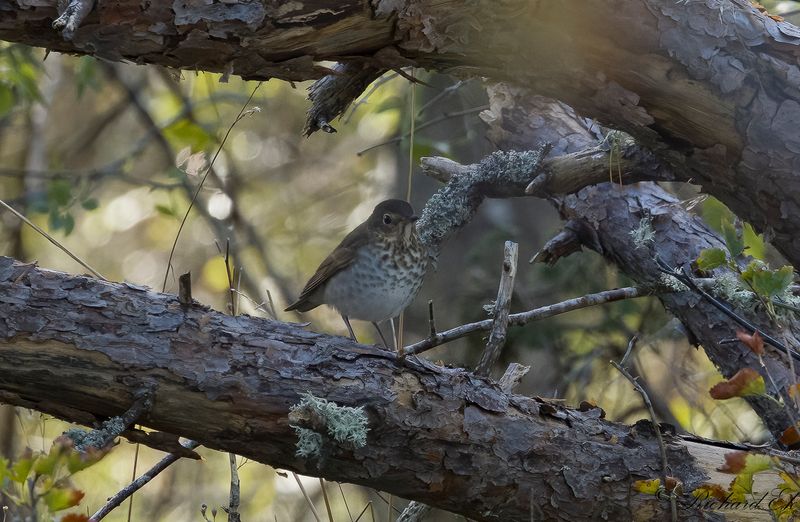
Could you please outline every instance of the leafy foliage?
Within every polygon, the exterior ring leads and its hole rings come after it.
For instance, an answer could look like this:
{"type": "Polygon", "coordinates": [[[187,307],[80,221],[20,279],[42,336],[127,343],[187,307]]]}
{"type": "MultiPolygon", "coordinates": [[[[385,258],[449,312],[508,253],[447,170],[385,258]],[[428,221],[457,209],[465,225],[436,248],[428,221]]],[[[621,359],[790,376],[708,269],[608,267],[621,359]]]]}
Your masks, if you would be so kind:
{"type": "MultiPolygon", "coordinates": [[[[82,452],[76,451],[70,438],[62,436],[54,440],[49,452],[35,452],[28,448],[12,463],[4,458],[0,458],[0,490],[8,499],[29,516],[38,514],[47,515],[77,506],[84,496],[84,492],[72,486],[70,480],[73,474],[98,462],[108,452],[97,450],[82,452]]],[[[65,518],[61,520],[86,520],[79,518],[65,518]]]]}

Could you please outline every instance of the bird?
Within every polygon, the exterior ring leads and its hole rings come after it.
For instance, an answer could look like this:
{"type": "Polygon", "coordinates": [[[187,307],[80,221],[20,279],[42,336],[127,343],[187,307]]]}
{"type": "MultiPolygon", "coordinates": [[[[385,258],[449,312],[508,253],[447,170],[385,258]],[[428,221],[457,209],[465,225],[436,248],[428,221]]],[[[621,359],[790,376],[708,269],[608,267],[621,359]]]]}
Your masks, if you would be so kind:
{"type": "Polygon", "coordinates": [[[324,260],[304,287],[296,301],[287,307],[284,311],[306,312],[324,304],[334,307],[341,315],[352,338],[356,340],[349,318],[372,322],[386,347],[388,346],[378,324],[389,319],[396,343],[397,339],[393,321],[413,300],[421,287],[427,267],[427,250],[421,242],[416,229],[417,216],[408,202],[396,198],[379,202],[366,220],[350,232],[324,260]]]}

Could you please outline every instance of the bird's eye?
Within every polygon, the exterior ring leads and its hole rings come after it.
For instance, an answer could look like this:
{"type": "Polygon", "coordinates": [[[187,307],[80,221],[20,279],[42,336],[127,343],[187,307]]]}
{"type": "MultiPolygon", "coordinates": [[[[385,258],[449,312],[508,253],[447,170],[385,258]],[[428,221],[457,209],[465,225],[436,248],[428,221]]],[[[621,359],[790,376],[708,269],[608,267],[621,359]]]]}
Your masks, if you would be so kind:
{"type": "Polygon", "coordinates": [[[392,223],[392,219],[390,215],[388,214],[384,214],[383,217],[383,223],[387,225],[391,224],[392,223]]]}

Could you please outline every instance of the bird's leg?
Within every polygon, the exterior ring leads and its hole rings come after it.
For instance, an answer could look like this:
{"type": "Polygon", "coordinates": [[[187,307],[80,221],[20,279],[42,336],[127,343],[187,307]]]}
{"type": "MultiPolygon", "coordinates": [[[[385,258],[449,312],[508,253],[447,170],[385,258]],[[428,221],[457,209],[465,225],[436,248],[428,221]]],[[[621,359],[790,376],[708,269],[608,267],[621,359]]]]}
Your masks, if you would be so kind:
{"type": "Polygon", "coordinates": [[[350,336],[353,341],[358,342],[356,336],[347,316],[342,314],[341,316],[348,329],[350,336]]]}
{"type": "Polygon", "coordinates": [[[388,350],[392,349],[388,346],[388,344],[378,324],[378,323],[373,321],[372,323],[379,335],[385,348],[388,350]]]}
{"type": "Polygon", "coordinates": [[[390,322],[392,333],[395,348],[398,353],[402,350],[402,347],[400,346],[396,328],[395,327],[394,318],[390,318],[390,322]]]}

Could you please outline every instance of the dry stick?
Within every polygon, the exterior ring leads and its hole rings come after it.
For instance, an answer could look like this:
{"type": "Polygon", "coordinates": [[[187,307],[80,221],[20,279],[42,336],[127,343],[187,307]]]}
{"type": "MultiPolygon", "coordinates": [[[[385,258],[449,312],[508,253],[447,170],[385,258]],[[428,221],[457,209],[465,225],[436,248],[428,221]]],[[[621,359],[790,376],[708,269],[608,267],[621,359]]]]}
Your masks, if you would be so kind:
{"type": "Polygon", "coordinates": [[[240,484],[236,460],[236,455],[233,453],[229,453],[230,472],[231,474],[229,500],[228,508],[225,510],[228,516],[228,522],[241,522],[241,517],[238,511],[240,503],[240,484]]]}
{"type": "MultiPolygon", "coordinates": [[[[133,481],[127,486],[118,492],[112,497],[89,519],[89,522],[98,522],[110,513],[114,509],[123,503],[129,496],[149,482],[173,463],[182,457],[175,454],[168,454],[154,466],[133,481]]],[[[186,448],[191,450],[201,445],[194,441],[180,442],[186,448]]]]}
{"type": "MultiPolygon", "coordinates": [[[[359,522],[359,521],[363,515],[367,510],[367,509],[371,507],[372,503],[370,500],[364,507],[355,520],[355,522],[359,522]]],[[[374,517],[373,515],[373,519],[374,521],[374,517]]]]}
{"type": "MultiPolygon", "coordinates": [[[[637,378],[633,377],[624,366],[638,340],[638,334],[636,334],[630,340],[625,354],[621,362],[610,361],[613,366],[632,384],[634,388],[641,396],[650,416],[655,431],[660,453],[660,457],[662,466],[661,473],[661,484],[665,489],[667,486],[667,474],[668,464],[665,445],[652,403],[647,393],[639,383],[637,378]]],[[[668,491],[671,501],[671,518],[672,522],[677,522],[677,508],[674,500],[675,496],[673,491],[668,491]]]]}
{"type": "MultiPolygon", "coordinates": [[[[228,522],[240,522],[241,517],[238,511],[240,504],[240,483],[236,461],[236,455],[229,452],[230,474],[229,504],[227,509],[225,510],[228,516],[228,522]]],[[[231,315],[235,316],[237,312],[236,307],[236,295],[234,289],[234,275],[231,267],[230,250],[230,240],[226,241],[226,247],[224,260],[229,291],[228,294],[231,311],[231,315]]]]}
{"type": "Polygon", "coordinates": [[[334,522],[334,520],[330,503],[326,489],[324,479],[321,477],[319,477],[320,486],[328,517],[329,522],[334,522]]]}
{"type": "Polygon", "coordinates": [[[172,262],[179,238],[190,213],[197,199],[202,188],[212,169],[215,162],[234,127],[244,116],[248,105],[263,82],[259,82],[254,89],[234,120],[228,128],[193,196],[181,222],[173,243],[168,260],[167,267],[162,287],[162,293],[166,291],[166,286],[172,262]]]}
{"type": "Polygon", "coordinates": [[[345,506],[347,511],[350,522],[354,522],[347,500],[342,487],[340,483],[337,482],[337,485],[341,494],[345,506]]]}
{"type": "MultiPolygon", "coordinates": [[[[550,317],[579,309],[610,302],[652,295],[652,290],[648,288],[630,287],[625,287],[586,295],[524,312],[509,315],[509,326],[521,326],[529,322],[550,317]]],[[[459,326],[408,346],[404,350],[407,355],[417,355],[438,346],[479,331],[486,331],[490,330],[494,321],[490,319],[459,326]]]]}
{"type": "Polygon", "coordinates": [[[506,241],[504,247],[504,256],[498,292],[494,307],[491,331],[486,347],[478,364],[473,372],[478,375],[486,376],[490,375],[492,367],[498,358],[506,341],[511,301],[517,267],[518,255],[518,244],[511,241],[506,241]]]}
{"type": "Polygon", "coordinates": [[[455,93],[466,81],[464,80],[460,80],[456,82],[456,83],[445,88],[439,93],[426,102],[417,112],[415,116],[420,117],[425,111],[427,109],[443,99],[455,93]]]}
{"type": "MultiPolygon", "coordinates": [[[[494,317],[491,323],[491,332],[485,349],[479,362],[474,371],[475,375],[488,376],[499,356],[505,343],[509,320],[509,315],[518,258],[518,244],[507,240],[504,245],[504,254],[500,280],[497,297],[494,304],[494,317]]],[[[419,522],[431,511],[430,507],[413,500],[404,510],[398,518],[397,522],[419,522]]],[[[429,300],[429,307],[431,334],[432,339],[436,336],[433,320],[432,304],[429,300]]]]}
{"type": "Polygon", "coordinates": [[[314,517],[317,522],[321,522],[320,516],[315,507],[311,499],[305,489],[297,473],[295,472],[291,472],[296,481],[305,499],[311,510],[314,517]]]}
{"type": "Polygon", "coordinates": [[[343,124],[347,125],[350,121],[357,109],[362,105],[367,104],[369,99],[381,86],[400,75],[395,72],[391,74],[385,74],[374,82],[373,83],[369,91],[364,94],[360,99],[355,101],[351,107],[347,117],[343,120],[343,124]]]}
{"type": "Polygon", "coordinates": [[[498,382],[500,389],[507,393],[512,393],[521,380],[530,370],[530,366],[526,366],[515,362],[509,364],[503,375],[498,382]]]}
{"type": "Polygon", "coordinates": [[[9,205],[4,201],[0,199],[0,204],[29,226],[65,253],[71,258],[87,270],[97,278],[102,280],[107,281],[102,275],[70,251],[49,234],[39,227],[18,211],[9,205]]]}

